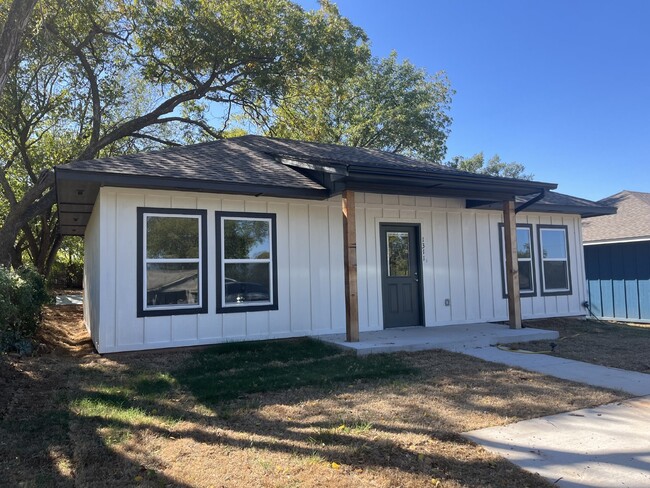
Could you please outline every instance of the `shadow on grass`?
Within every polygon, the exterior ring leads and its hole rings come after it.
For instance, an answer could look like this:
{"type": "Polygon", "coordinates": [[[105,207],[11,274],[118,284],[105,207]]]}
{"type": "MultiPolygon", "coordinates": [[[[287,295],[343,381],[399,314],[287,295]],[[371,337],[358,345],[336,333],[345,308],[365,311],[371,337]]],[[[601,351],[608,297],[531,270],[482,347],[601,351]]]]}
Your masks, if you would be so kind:
{"type": "MultiPolygon", "coordinates": [[[[495,486],[546,486],[541,480],[519,470],[506,461],[476,456],[476,447],[458,435],[459,430],[440,412],[426,410],[427,406],[413,401],[413,385],[433,399],[447,382],[458,386],[456,394],[444,393],[444,401],[472,413],[487,411],[479,398],[495,393],[485,386],[479,370],[500,368],[475,361],[468,365],[450,354],[432,350],[426,354],[441,359],[426,362],[426,374],[416,355],[380,355],[358,358],[329,345],[308,338],[254,343],[225,344],[204,349],[118,355],[110,357],[60,358],[64,363],[44,384],[32,383],[28,389],[34,393],[40,388],[44,395],[62,394],[50,411],[37,407],[17,423],[0,422],[0,434],[10,436],[15,452],[0,450],[5,455],[20,453],[20,460],[6,463],[12,481],[34,481],[39,471],[46,478],[45,484],[92,486],[96,484],[115,486],[137,484],[184,486],[164,473],[166,459],[153,452],[151,438],[168,446],[180,439],[244,454],[253,447],[260,452],[341,463],[361,469],[382,468],[382,476],[417,476],[418,483],[433,476],[446,479],[478,481],[495,486]],[[393,419],[370,418],[364,411],[363,396],[355,392],[389,386],[393,419]],[[301,406],[296,418],[269,415],[263,408],[276,405],[282,408],[301,406]],[[427,437],[432,443],[417,448],[403,441],[402,434],[427,437]],[[60,475],[61,461],[48,454],[60,449],[71,465],[69,476],[60,475]],[[53,433],[28,448],[31,431],[53,433]],[[316,403],[339,413],[324,412],[320,416],[306,410],[316,403]],[[32,450],[46,453],[37,469],[29,456],[32,450]]],[[[506,384],[499,394],[507,398],[536,397],[545,392],[518,382],[506,384]]],[[[493,408],[505,417],[512,404],[493,408]]],[[[241,460],[226,469],[235,470],[248,468],[241,460]]],[[[209,467],[213,459],[209,457],[195,461],[209,467]]],[[[24,398],[24,408],[29,411],[29,400],[24,398]]]]}
{"type": "MultiPolygon", "coordinates": [[[[412,375],[418,371],[396,356],[378,355],[360,358],[342,351],[334,346],[315,340],[306,338],[291,340],[219,345],[194,353],[185,364],[172,374],[178,383],[189,390],[198,401],[209,406],[215,402],[231,400],[253,393],[272,392],[307,386],[325,387],[338,382],[387,378],[399,375],[412,375]]],[[[159,388],[170,387],[171,384],[158,383],[159,388]]],[[[152,384],[143,385],[150,388],[152,384]]]]}

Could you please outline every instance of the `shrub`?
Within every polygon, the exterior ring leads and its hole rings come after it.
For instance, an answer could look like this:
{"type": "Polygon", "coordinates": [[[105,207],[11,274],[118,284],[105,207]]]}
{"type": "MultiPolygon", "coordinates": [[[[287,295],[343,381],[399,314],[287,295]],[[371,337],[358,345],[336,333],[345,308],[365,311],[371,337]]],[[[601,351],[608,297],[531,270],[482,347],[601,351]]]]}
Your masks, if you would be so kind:
{"type": "Polygon", "coordinates": [[[27,267],[14,271],[0,266],[0,351],[16,350],[22,353],[31,353],[31,340],[40,325],[42,317],[42,307],[51,300],[47,292],[44,279],[33,268],[27,267]]]}

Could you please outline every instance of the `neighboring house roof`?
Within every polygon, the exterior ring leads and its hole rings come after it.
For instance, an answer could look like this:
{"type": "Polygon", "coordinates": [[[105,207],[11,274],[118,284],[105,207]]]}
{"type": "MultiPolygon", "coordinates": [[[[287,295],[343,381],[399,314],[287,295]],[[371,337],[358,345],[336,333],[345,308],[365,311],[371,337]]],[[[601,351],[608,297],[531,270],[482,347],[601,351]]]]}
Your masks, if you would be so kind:
{"type": "Polygon", "coordinates": [[[583,243],[601,243],[642,240],[650,240],[650,193],[644,193],[625,190],[616,194],[600,200],[599,204],[615,207],[618,212],[614,215],[605,215],[588,219],[583,222],[583,243]]]}
{"type": "Polygon", "coordinates": [[[382,193],[475,198],[487,204],[517,197],[527,199],[556,188],[556,184],[474,174],[396,154],[370,149],[250,135],[199,144],[137,154],[76,162],[55,167],[57,196],[61,233],[82,235],[101,186],[181,190],[297,198],[326,199],[346,189],[382,193]]]}

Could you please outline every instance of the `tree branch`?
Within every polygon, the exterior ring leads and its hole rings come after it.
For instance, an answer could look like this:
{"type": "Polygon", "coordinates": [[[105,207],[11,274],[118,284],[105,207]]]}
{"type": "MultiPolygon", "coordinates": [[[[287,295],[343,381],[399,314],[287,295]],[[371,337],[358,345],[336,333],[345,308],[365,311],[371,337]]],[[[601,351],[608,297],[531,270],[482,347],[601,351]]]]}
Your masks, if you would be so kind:
{"type": "Polygon", "coordinates": [[[150,140],[172,147],[176,147],[181,146],[181,144],[171,141],[160,138],[147,134],[137,133],[133,133],[130,137],[141,139],[145,139],[150,140]]]}
{"type": "Polygon", "coordinates": [[[205,122],[184,117],[168,117],[164,118],[159,118],[155,124],[161,123],[178,122],[196,126],[200,128],[209,135],[217,139],[221,138],[221,134],[217,132],[205,122]]]}

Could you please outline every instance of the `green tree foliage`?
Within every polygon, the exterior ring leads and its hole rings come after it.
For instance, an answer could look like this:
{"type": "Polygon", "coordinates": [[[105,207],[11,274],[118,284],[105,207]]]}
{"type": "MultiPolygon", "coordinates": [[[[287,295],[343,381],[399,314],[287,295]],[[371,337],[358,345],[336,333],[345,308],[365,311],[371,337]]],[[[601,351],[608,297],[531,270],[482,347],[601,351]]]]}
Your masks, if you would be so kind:
{"type": "Polygon", "coordinates": [[[483,151],[468,158],[460,156],[453,157],[451,160],[445,163],[446,165],[459,170],[486,175],[529,180],[533,179],[534,175],[529,173],[525,173],[525,166],[517,162],[512,162],[508,163],[501,160],[500,156],[496,153],[486,164],[483,151]]]}
{"type": "MultiPolygon", "coordinates": [[[[255,120],[264,120],[293,88],[294,80],[350,74],[369,55],[364,32],[339,15],[335,6],[324,0],[318,10],[308,12],[288,0],[140,0],[136,2],[114,2],[107,0],[53,0],[43,3],[26,30],[18,62],[13,66],[0,99],[0,190],[4,198],[0,204],[0,263],[19,266],[24,258],[33,261],[41,272],[47,271],[61,242],[56,233],[57,216],[54,210],[53,165],[73,161],[219,138],[230,128],[233,114],[243,114],[255,120]]],[[[0,0],[0,17],[8,10],[9,0],[0,0]]]]}
{"type": "Polygon", "coordinates": [[[333,143],[372,148],[409,155],[438,163],[442,162],[446,149],[446,140],[451,122],[448,112],[452,91],[445,75],[441,72],[431,76],[407,61],[399,62],[395,52],[385,59],[370,59],[360,62],[355,72],[350,76],[346,70],[328,78],[314,77],[297,80],[278,106],[266,129],[269,135],[303,140],[333,143]]]}

